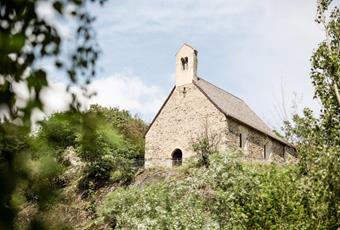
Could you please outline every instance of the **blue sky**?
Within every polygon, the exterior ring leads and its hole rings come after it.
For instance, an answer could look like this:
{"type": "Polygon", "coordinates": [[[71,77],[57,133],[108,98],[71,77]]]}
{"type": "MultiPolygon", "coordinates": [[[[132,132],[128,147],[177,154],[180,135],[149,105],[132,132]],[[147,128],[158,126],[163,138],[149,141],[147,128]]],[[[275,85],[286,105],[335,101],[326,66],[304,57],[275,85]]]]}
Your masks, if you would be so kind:
{"type": "Polygon", "coordinates": [[[98,93],[97,98],[93,98],[89,103],[97,103],[107,106],[117,106],[128,109],[149,121],[151,120],[174,85],[175,53],[185,41],[198,50],[199,54],[198,75],[245,100],[255,112],[273,127],[279,126],[282,119],[294,110],[290,107],[296,102],[300,108],[307,106],[318,109],[318,102],[312,100],[313,92],[309,77],[310,65],[309,59],[317,45],[323,38],[323,31],[314,21],[316,10],[316,0],[216,0],[212,1],[204,0],[127,0],[121,1],[109,0],[104,7],[91,6],[91,12],[97,16],[96,29],[99,43],[103,52],[99,62],[100,72],[90,87],[98,93]],[[283,111],[282,107],[287,107],[287,112],[283,111]]]}

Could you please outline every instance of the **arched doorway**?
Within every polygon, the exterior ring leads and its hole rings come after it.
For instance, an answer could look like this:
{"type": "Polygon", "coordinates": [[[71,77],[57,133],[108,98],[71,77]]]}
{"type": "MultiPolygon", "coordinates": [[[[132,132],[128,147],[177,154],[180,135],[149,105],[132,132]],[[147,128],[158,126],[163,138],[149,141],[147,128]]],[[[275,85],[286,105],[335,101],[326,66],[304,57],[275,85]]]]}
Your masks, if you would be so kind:
{"type": "Polygon", "coordinates": [[[176,149],[172,154],[172,166],[178,166],[182,165],[182,151],[180,149],[176,149]]]}

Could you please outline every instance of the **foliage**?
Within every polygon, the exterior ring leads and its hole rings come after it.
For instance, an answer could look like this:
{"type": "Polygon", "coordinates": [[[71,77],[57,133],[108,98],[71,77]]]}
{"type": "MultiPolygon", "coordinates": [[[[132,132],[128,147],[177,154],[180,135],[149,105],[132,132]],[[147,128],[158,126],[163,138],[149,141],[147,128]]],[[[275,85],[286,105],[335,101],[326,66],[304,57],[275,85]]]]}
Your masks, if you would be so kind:
{"type": "MultiPolygon", "coordinates": [[[[0,26],[1,37],[0,50],[1,54],[0,63],[1,68],[0,73],[1,79],[0,104],[7,106],[9,112],[12,118],[19,117],[26,119],[30,119],[30,114],[34,108],[44,109],[40,97],[41,90],[48,85],[48,81],[46,71],[41,66],[42,60],[48,60],[56,66],[60,70],[65,72],[70,80],[75,83],[79,80],[77,76],[81,75],[88,79],[95,75],[95,66],[99,51],[98,47],[95,41],[95,34],[91,23],[95,20],[88,12],[86,7],[89,1],[85,0],[65,0],[61,1],[57,0],[48,2],[56,16],[61,21],[70,20],[75,22],[75,34],[74,49],[70,52],[62,49],[63,43],[63,38],[55,24],[43,17],[38,10],[39,6],[45,2],[37,0],[18,0],[10,1],[2,1],[0,5],[2,22],[0,26]],[[15,103],[16,99],[15,91],[13,91],[13,85],[20,82],[27,83],[29,91],[34,95],[24,108],[18,108],[15,103]],[[21,113],[17,113],[19,109],[21,113]]],[[[105,0],[97,0],[102,4],[105,0]]]]}
{"type": "Polygon", "coordinates": [[[124,151],[124,142],[122,138],[113,132],[109,133],[109,137],[115,135],[116,142],[114,142],[108,138],[107,133],[105,133],[100,130],[94,130],[91,136],[91,141],[86,144],[81,145],[79,149],[79,153],[81,157],[87,164],[84,173],[83,177],[79,184],[79,188],[83,190],[96,189],[104,185],[109,181],[114,182],[120,181],[124,180],[127,181],[131,178],[133,174],[132,167],[132,159],[129,159],[129,154],[124,151]]]}
{"type": "Polygon", "coordinates": [[[303,192],[295,166],[279,166],[274,164],[270,165],[254,165],[242,163],[236,158],[223,155],[217,154],[212,157],[211,169],[208,176],[211,181],[215,196],[211,204],[212,210],[211,211],[218,221],[221,228],[226,229],[291,229],[295,228],[302,229],[309,229],[310,219],[306,219],[303,201],[303,192]]]}
{"type": "MultiPolygon", "coordinates": [[[[2,125],[0,137],[4,138],[15,133],[20,136],[12,138],[22,140],[29,136],[32,112],[38,109],[43,111],[44,107],[41,100],[41,91],[49,85],[46,70],[42,67],[48,63],[54,66],[74,84],[80,83],[79,76],[85,78],[85,84],[89,83],[90,78],[96,74],[96,61],[99,54],[99,50],[95,40],[95,35],[92,25],[94,19],[87,10],[88,2],[95,2],[95,0],[52,0],[48,1],[34,0],[1,0],[0,5],[0,14],[1,18],[0,29],[0,100],[1,114],[8,113],[7,119],[23,126],[15,126],[2,125]],[[63,49],[67,44],[54,23],[44,18],[38,10],[43,3],[51,6],[52,14],[61,21],[72,21],[74,30],[73,49],[63,49]],[[15,90],[15,84],[22,84],[26,85],[30,95],[23,105],[17,103],[18,96],[15,90]]],[[[30,160],[28,156],[23,158],[18,148],[6,144],[0,146],[6,148],[0,150],[0,166],[1,178],[9,178],[0,182],[1,197],[0,210],[0,229],[12,229],[17,208],[12,204],[10,199],[23,183],[32,183],[24,168],[30,160]],[[25,159],[22,165],[16,162],[17,158],[25,159]]],[[[80,106],[74,94],[71,108],[76,109],[80,106]]],[[[102,4],[105,0],[96,0],[102,4]]]]}
{"type": "Polygon", "coordinates": [[[331,145],[340,144],[340,139],[338,133],[340,129],[340,94],[339,90],[340,86],[340,8],[339,10],[340,5],[336,6],[332,9],[328,9],[331,5],[332,1],[326,1],[324,0],[319,2],[317,22],[323,26],[326,34],[326,39],[319,44],[319,46],[312,56],[311,61],[312,66],[311,73],[311,77],[315,92],[315,97],[321,101],[322,106],[320,120],[320,128],[324,128],[320,134],[325,141],[329,142],[325,144],[331,145]]]}
{"type": "MultiPolygon", "coordinates": [[[[38,209],[37,213],[25,218],[31,221],[32,226],[49,226],[48,221],[54,220],[47,215],[52,215],[52,211],[65,199],[70,199],[63,192],[73,186],[79,189],[84,198],[92,199],[92,195],[104,186],[121,185],[128,184],[132,179],[137,168],[133,166],[134,161],[139,158],[142,154],[139,144],[127,138],[101,115],[93,111],[80,112],[67,112],[54,114],[41,123],[41,128],[33,135],[25,135],[24,127],[4,122],[0,127],[7,130],[6,135],[0,136],[0,142],[1,157],[5,157],[20,169],[19,173],[25,178],[14,182],[8,178],[1,181],[7,186],[16,186],[10,197],[0,196],[4,200],[10,200],[14,213],[6,214],[14,216],[24,208],[32,205],[38,209]],[[80,157],[81,163],[77,166],[70,162],[69,154],[71,150],[73,159],[80,157]],[[68,171],[75,168],[79,167],[77,177],[69,178],[68,171]]],[[[59,223],[53,223],[57,228],[62,227],[59,223]]],[[[4,163],[0,168],[5,171],[4,163]]],[[[116,114],[121,112],[115,109],[116,114]]],[[[8,175],[1,172],[1,175],[8,175]]],[[[95,202],[91,208],[95,207],[95,202]]],[[[25,224],[30,223],[25,220],[25,224]]]]}
{"type": "Polygon", "coordinates": [[[187,193],[188,187],[184,187],[179,184],[177,186],[164,183],[149,185],[143,188],[138,187],[130,189],[121,188],[110,194],[107,198],[104,206],[101,211],[105,222],[113,229],[201,229],[216,229],[216,223],[208,216],[204,212],[205,208],[204,203],[197,192],[187,193]]]}
{"type": "MultiPolygon", "coordinates": [[[[113,128],[117,130],[127,139],[134,144],[139,147],[139,151],[143,153],[144,149],[144,135],[147,129],[147,126],[143,120],[136,116],[132,116],[128,111],[124,110],[120,110],[117,108],[108,108],[102,107],[98,105],[91,105],[90,111],[102,116],[105,121],[111,124],[113,128]]],[[[143,157],[143,154],[138,157],[143,157]]]]}
{"type": "MultiPolygon", "coordinates": [[[[12,208],[3,213],[3,217],[14,218],[17,212],[29,203],[36,204],[41,213],[31,217],[32,225],[38,225],[44,226],[44,213],[59,202],[62,189],[70,183],[64,177],[65,170],[70,166],[65,157],[65,151],[70,147],[76,149],[80,158],[85,165],[78,186],[85,195],[90,195],[99,188],[110,183],[126,184],[131,181],[136,169],[133,165],[134,161],[142,156],[144,149],[140,148],[140,143],[127,138],[101,115],[93,111],[81,112],[83,113],[71,112],[57,113],[48,118],[41,123],[41,128],[33,135],[29,135],[24,126],[18,126],[8,122],[1,124],[0,128],[7,132],[0,132],[0,155],[1,183],[5,184],[4,188],[13,189],[10,195],[5,192],[1,193],[2,202],[10,202],[12,208]],[[8,163],[2,162],[12,162],[20,176],[17,181],[11,180],[16,177],[10,174],[8,163]]],[[[117,115],[126,113],[113,109],[117,115]]],[[[136,138],[142,139],[144,135],[140,133],[136,138]]]]}
{"type": "Polygon", "coordinates": [[[315,97],[320,101],[322,106],[319,117],[315,117],[312,110],[306,108],[302,116],[298,115],[294,115],[293,120],[285,123],[284,130],[288,139],[295,143],[298,149],[300,159],[299,164],[299,172],[306,177],[304,186],[306,197],[305,204],[309,218],[315,220],[323,219],[322,227],[329,229],[336,229],[340,227],[340,142],[340,98],[339,94],[340,80],[340,13],[339,6],[335,5],[333,9],[329,9],[333,6],[331,0],[322,0],[318,2],[318,13],[316,21],[325,28],[326,35],[326,39],[319,44],[311,59],[312,68],[311,71],[311,77],[315,92],[315,97]]]}
{"type": "Polygon", "coordinates": [[[36,141],[34,137],[25,134],[28,132],[22,126],[18,126],[10,123],[3,123],[0,127],[7,132],[1,132],[0,157],[1,182],[3,186],[1,189],[1,202],[9,204],[2,212],[2,217],[8,220],[14,219],[17,213],[26,202],[36,202],[39,210],[43,210],[55,202],[57,195],[57,188],[61,187],[58,181],[58,177],[63,171],[63,166],[56,161],[56,152],[53,152],[51,148],[46,148],[46,144],[42,146],[40,141],[36,141]],[[16,171],[14,173],[10,168],[15,167],[16,171]],[[21,175],[18,178],[17,174],[21,175]]]}
{"type": "Polygon", "coordinates": [[[88,192],[91,189],[96,189],[104,185],[108,182],[115,182],[126,183],[130,181],[134,173],[133,162],[144,154],[144,145],[140,147],[140,142],[135,140],[143,138],[143,134],[139,133],[134,139],[129,139],[129,137],[119,131],[127,128],[133,119],[130,115],[126,116],[126,111],[120,111],[117,109],[103,109],[99,112],[93,108],[101,108],[98,106],[94,106],[92,109],[83,115],[83,128],[87,130],[82,132],[79,138],[78,152],[83,161],[87,163],[83,177],[79,184],[79,188],[88,192]],[[128,122],[121,124],[119,117],[125,117],[128,122]],[[116,115],[113,120],[109,115],[113,113],[116,115]],[[116,123],[120,123],[119,130],[116,126],[116,123]]]}
{"type": "Polygon", "coordinates": [[[64,149],[71,146],[76,146],[77,135],[81,132],[80,128],[81,122],[81,114],[76,112],[65,112],[63,113],[56,113],[51,116],[47,119],[41,122],[41,127],[38,134],[40,136],[36,139],[45,139],[50,144],[57,148],[64,149]]]}
{"type": "Polygon", "coordinates": [[[79,153],[82,159],[87,163],[82,180],[79,183],[79,188],[87,194],[92,190],[97,189],[110,182],[127,183],[131,181],[135,171],[133,165],[135,161],[144,158],[144,135],[147,125],[139,118],[131,116],[129,112],[125,110],[120,110],[116,108],[105,108],[98,105],[92,105],[89,111],[83,117],[83,128],[85,129],[79,139],[79,153]]]}
{"type": "Polygon", "coordinates": [[[1,133],[0,131],[0,200],[1,204],[0,209],[1,222],[0,223],[0,228],[5,228],[5,226],[11,225],[14,218],[17,212],[15,205],[11,204],[11,199],[12,195],[17,188],[16,184],[18,179],[16,175],[19,172],[14,171],[14,167],[16,167],[16,155],[24,149],[27,145],[26,136],[21,134],[26,132],[21,127],[17,127],[16,125],[7,123],[3,123],[0,126],[1,133]]]}
{"type": "Polygon", "coordinates": [[[209,155],[210,155],[217,152],[218,150],[217,148],[219,144],[221,139],[220,135],[215,133],[211,133],[209,130],[208,124],[208,120],[207,117],[204,126],[204,131],[191,141],[192,143],[192,147],[194,151],[198,156],[199,161],[198,162],[200,165],[204,165],[205,167],[209,167],[209,155]]]}
{"type": "MultiPolygon", "coordinates": [[[[329,223],[323,216],[314,217],[309,214],[310,210],[306,203],[309,198],[307,193],[310,187],[306,184],[309,178],[300,174],[298,165],[283,166],[272,164],[267,165],[259,164],[248,164],[241,161],[239,153],[216,153],[209,156],[210,168],[194,166],[188,169],[182,170],[184,166],[175,169],[178,173],[162,182],[158,182],[127,188],[121,188],[109,194],[99,212],[102,221],[113,229],[326,229],[329,223]]],[[[318,204],[318,209],[325,209],[328,203],[322,202],[318,204]]]]}

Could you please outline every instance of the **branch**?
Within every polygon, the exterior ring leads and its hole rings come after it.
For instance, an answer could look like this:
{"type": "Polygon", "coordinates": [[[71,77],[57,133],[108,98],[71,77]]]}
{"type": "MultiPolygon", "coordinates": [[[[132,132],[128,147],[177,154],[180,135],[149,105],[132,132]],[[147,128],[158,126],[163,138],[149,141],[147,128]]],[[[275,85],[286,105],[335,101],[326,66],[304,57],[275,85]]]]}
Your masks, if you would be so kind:
{"type": "Polygon", "coordinates": [[[337,86],[337,84],[338,83],[334,82],[334,88],[336,96],[339,106],[340,106],[340,95],[339,90],[337,86]]]}

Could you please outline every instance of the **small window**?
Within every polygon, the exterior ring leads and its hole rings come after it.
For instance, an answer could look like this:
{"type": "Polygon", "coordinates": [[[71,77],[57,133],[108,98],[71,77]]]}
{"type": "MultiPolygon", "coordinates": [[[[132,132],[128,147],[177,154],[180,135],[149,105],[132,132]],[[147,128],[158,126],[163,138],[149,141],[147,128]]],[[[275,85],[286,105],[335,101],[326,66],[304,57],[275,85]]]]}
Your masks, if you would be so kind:
{"type": "Polygon", "coordinates": [[[181,58],[182,68],[183,70],[187,70],[188,68],[188,57],[183,57],[181,58]]]}
{"type": "Polygon", "coordinates": [[[264,159],[269,159],[271,152],[271,143],[268,143],[264,145],[264,159]]]}
{"type": "Polygon", "coordinates": [[[243,148],[242,134],[241,132],[239,135],[239,147],[242,148],[243,148]]]}
{"type": "Polygon", "coordinates": [[[288,159],[287,158],[287,155],[285,146],[282,146],[282,155],[284,160],[288,159]]]}
{"type": "Polygon", "coordinates": [[[247,141],[247,135],[249,135],[245,132],[241,132],[239,135],[239,147],[242,149],[246,149],[247,141]]]}

